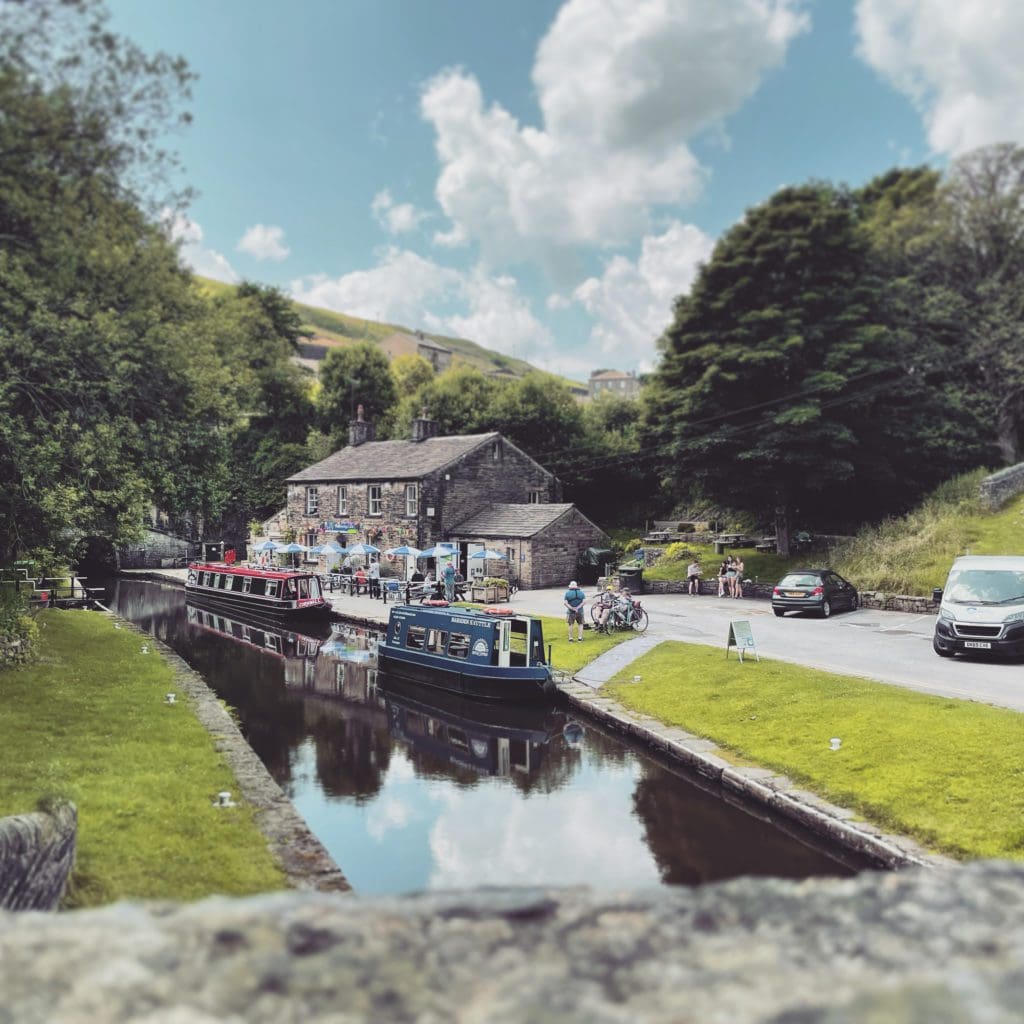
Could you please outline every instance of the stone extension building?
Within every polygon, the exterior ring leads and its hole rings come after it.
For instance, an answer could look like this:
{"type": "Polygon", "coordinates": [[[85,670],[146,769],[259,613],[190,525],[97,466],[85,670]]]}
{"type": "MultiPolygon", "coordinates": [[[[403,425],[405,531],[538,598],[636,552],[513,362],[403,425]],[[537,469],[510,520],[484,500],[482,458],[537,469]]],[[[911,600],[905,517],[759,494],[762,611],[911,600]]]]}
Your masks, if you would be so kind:
{"type": "Polygon", "coordinates": [[[460,565],[467,576],[468,554],[499,540],[511,563],[490,562],[484,567],[488,573],[509,572],[525,587],[561,585],[574,573],[579,553],[604,535],[570,504],[563,504],[561,481],[498,432],[458,436],[438,436],[438,424],[424,413],[414,421],[410,440],[374,441],[374,426],[363,419],[361,406],[356,420],[350,422],[349,445],[287,479],[286,523],[299,542],[310,547],[331,539],[345,547],[363,541],[384,550],[404,544],[423,550],[445,540],[458,544],[460,565]],[[540,551],[545,537],[550,539],[550,551],[540,551]]]}

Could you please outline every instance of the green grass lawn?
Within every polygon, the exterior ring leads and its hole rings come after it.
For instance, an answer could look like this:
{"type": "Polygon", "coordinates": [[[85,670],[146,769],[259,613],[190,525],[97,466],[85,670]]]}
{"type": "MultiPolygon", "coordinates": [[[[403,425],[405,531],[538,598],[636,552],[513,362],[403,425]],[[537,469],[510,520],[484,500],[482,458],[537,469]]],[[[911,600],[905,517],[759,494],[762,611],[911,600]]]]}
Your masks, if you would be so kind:
{"type": "Polygon", "coordinates": [[[712,740],[738,759],[774,769],[831,801],[854,810],[878,826],[914,837],[928,846],[959,858],[1024,858],[1024,715],[984,705],[918,694],[905,689],[768,660],[740,662],[717,648],[668,641],[630,665],[604,688],[607,693],[625,706],[712,740]],[[841,738],[840,750],[830,750],[830,738],[841,738]]]}
{"type": "Polygon", "coordinates": [[[175,707],[163,704],[166,692],[177,691],[169,665],[153,651],[140,653],[146,639],[126,629],[115,629],[112,619],[94,612],[48,611],[40,614],[40,658],[31,665],[0,671],[0,815],[29,812],[47,799],[68,798],[77,804],[79,819],[77,863],[66,904],[73,907],[96,905],[122,898],[191,900],[218,893],[240,895],[285,888],[287,883],[246,806],[222,810],[211,806],[217,792],[230,789],[239,800],[237,783],[181,694],[175,707]]]}
{"type": "MultiPolygon", "coordinates": [[[[739,555],[743,558],[746,578],[763,582],[777,582],[790,568],[805,567],[821,563],[827,564],[827,555],[821,552],[802,554],[783,558],[776,554],[757,552],[753,549],[735,549],[727,550],[728,555],[739,555]]],[[[654,580],[686,580],[686,570],[692,558],[685,555],[681,558],[660,560],[654,566],[644,569],[644,578],[654,580]]],[[[695,553],[700,563],[704,581],[714,580],[717,576],[718,569],[725,556],[715,553],[713,544],[686,544],[686,551],[695,553]]]]}

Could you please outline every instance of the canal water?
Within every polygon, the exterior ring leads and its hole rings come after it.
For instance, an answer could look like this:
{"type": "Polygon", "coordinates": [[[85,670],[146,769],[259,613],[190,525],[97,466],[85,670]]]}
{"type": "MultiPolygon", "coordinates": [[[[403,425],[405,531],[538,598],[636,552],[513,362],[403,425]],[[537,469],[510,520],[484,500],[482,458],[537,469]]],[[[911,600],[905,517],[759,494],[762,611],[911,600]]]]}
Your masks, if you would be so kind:
{"type": "Polygon", "coordinates": [[[118,578],[109,584],[109,607],[161,639],[182,656],[237,713],[244,736],[360,894],[393,893],[490,885],[585,885],[608,888],[695,884],[744,875],[771,875],[791,878],[850,874],[866,865],[832,856],[791,824],[774,822],[761,810],[744,806],[715,786],[656,759],[566,708],[500,708],[408,688],[377,669],[372,631],[339,623],[296,630],[256,626],[239,615],[192,605],[178,587],[118,578]]]}

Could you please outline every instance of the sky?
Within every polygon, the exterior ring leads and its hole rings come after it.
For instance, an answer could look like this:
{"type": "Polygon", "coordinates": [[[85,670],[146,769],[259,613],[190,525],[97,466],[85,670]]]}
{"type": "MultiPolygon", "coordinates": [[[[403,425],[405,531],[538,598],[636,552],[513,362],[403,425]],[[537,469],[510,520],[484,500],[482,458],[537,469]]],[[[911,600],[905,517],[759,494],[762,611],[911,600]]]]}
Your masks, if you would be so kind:
{"type": "Polygon", "coordinates": [[[647,372],[657,363],[656,339],[671,321],[673,300],[686,291],[722,233],[780,188],[814,179],[859,186],[897,165],[941,167],[975,147],[999,141],[1024,142],[1024,4],[1011,0],[360,0],[108,0],[112,28],[148,49],[184,56],[198,76],[191,107],[195,123],[175,141],[197,197],[185,215],[167,220],[185,261],[203,276],[273,284],[303,303],[465,339],[581,381],[598,367],[647,372]]]}

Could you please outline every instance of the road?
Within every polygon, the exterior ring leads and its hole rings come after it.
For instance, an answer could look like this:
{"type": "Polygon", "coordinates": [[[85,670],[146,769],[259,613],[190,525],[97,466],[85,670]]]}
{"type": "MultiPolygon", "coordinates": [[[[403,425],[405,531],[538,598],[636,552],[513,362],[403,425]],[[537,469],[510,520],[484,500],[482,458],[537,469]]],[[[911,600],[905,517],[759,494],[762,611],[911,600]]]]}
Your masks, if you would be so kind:
{"type": "MultiPolygon", "coordinates": [[[[1021,663],[939,658],[932,650],[931,641],[935,616],[863,609],[835,614],[827,621],[790,614],[776,619],[768,601],[681,595],[644,595],[641,599],[650,617],[649,636],[708,644],[725,648],[731,620],[749,620],[758,652],[761,656],[900,685],[926,693],[988,703],[1024,712],[1024,667],[1021,663]]],[[[549,615],[561,615],[563,589],[523,592],[514,597],[510,605],[549,615]]]]}

